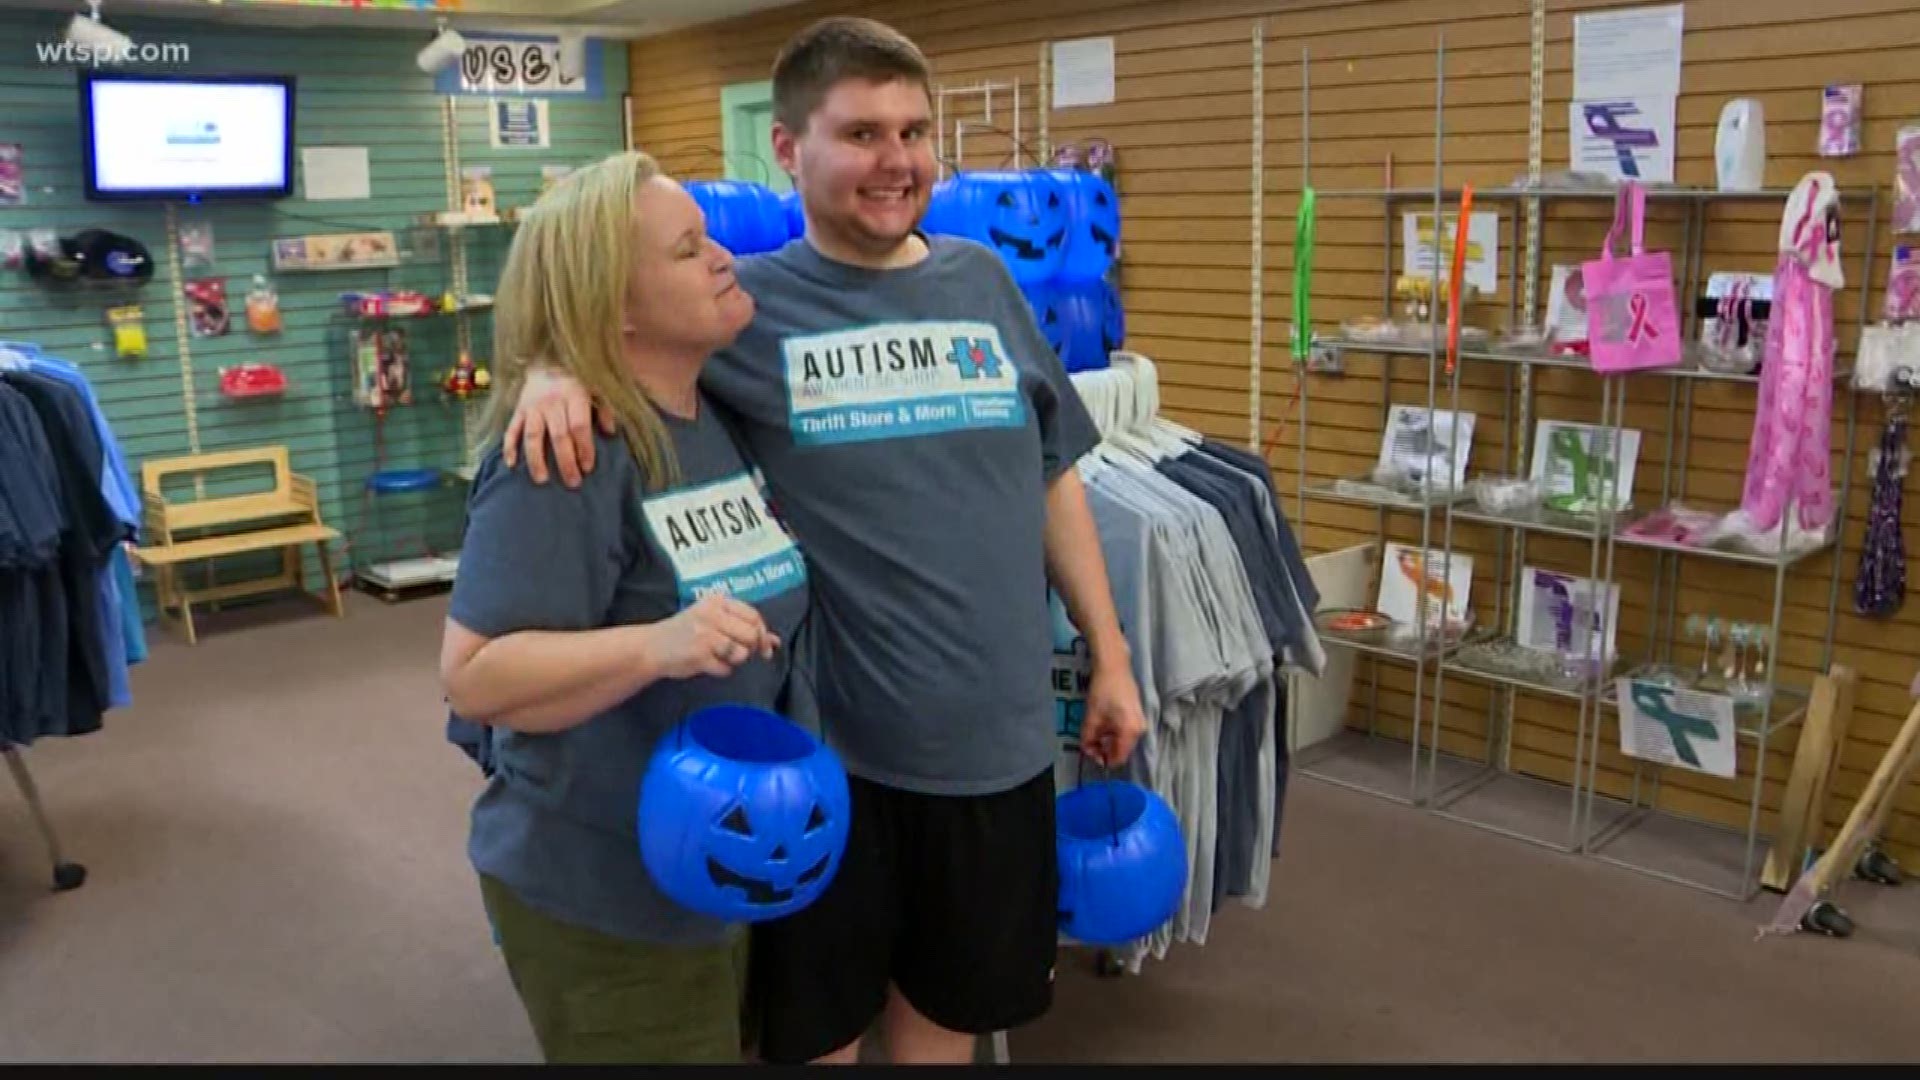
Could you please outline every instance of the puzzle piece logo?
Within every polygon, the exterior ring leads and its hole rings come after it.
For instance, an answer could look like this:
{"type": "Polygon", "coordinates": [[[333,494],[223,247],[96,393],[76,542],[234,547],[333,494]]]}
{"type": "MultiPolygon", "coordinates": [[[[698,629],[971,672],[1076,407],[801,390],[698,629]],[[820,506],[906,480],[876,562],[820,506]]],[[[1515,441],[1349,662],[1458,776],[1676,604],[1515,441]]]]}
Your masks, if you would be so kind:
{"type": "Polygon", "coordinates": [[[970,380],[979,378],[996,379],[1000,377],[1003,361],[997,354],[990,339],[978,338],[955,338],[952,344],[952,350],[947,360],[958,368],[961,378],[970,380]]]}

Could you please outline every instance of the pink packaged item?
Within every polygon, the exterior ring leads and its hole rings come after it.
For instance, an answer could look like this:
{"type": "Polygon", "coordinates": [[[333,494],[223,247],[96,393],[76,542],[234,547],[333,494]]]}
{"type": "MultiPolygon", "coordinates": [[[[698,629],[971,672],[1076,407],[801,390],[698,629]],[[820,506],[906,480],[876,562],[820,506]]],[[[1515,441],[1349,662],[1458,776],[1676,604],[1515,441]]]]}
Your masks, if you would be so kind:
{"type": "Polygon", "coordinates": [[[1920,249],[1898,244],[1894,249],[1884,303],[1884,318],[1894,322],[1920,320],[1920,249]]]}
{"type": "Polygon", "coordinates": [[[1920,232],[1920,124],[1902,127],[1897,136],[1895,154],[1896,175],[1894,185],[1895,200],[1893,224],[1894,231],[1906,233],[1920,232]]]}
{"type": "Polygon", "coordinates": [[[1863,88],[1859,83],[1825,86],[1822,96],[1822,118],[1818,146],[1819,155],[1823,157],[1848,157],[1859,153],[1861,146],[1861,108],[1863,88]]]}
{"type": "Polygon", "coordinates": [[[1644,252],[1645,190],[1638,182],[1623,181],[1616,196],[1615,217],[1599,259],[1582,263],[1582,275],[1585,285],[1591,365],[1597,372],[1612,373],[1676,365],[1681,360],[1682,346],[1669,252],[1644,252]],[[1625,217],[1630,228],[1631,254],[1617,260],[1613,255],[1613,244],[1625,217]]]}
{"type": "Polygon", "coordinates": [[[1695,546],[1707,541],[1713,527],[1719,520],[1719,515],[1707,511],[1692,509],[1676,504],[1649,513],[1621,530],[1622,537],[1650,542],[1695,546]]]}

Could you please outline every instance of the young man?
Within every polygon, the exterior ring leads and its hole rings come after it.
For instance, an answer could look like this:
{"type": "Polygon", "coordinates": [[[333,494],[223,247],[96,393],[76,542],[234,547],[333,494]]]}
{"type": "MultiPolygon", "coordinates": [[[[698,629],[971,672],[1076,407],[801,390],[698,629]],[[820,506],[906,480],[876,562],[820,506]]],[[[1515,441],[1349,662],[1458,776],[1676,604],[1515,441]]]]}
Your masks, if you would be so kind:
{"type": "MultiPolygon", "coordinates": [[[[894,1060],[968,1062],[976,1035],[1029,1023],[1049,1008],[1057,930],[1049,582],[1090,644],[1092,666],[1082,749],[1109,766],[1125,761],[1146,727],[1092,518],[1073,462],[1098,440],[1087,413],[1007,271],[984,246],[916,232],[935,180],[929,66],[915,45],[871,20],[828,18],[788,42],[774,65],[774,151],[802,194],[806,240],[739,264],[738,278],[758,302],[752,326],[703,370],[702,389],[728,411],[807,557],[816,605],[795,666],[812,674],[824,731],[855,779],[849,851],[829,891],[810,908],[757,932],[752,982],[761,1012],[760,1054],[768,1061],[852,1060],[876,1016],[894,1060]]],[[[558,377],[531,379],[520,401],[518,438],[533,477],[543,480],[548,443],[566,483],[592,464],[591,405],[577,385],[558,377]]]]}

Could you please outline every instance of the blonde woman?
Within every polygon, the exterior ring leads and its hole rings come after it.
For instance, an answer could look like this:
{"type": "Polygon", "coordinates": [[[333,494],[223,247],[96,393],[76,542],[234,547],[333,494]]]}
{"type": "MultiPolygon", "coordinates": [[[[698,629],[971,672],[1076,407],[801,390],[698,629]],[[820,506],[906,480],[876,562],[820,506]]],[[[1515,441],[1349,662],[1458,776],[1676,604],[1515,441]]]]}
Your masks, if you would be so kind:
{"type": "Polygon", "coordinates": [[[804,562],[765,504],[748,466],[696,382],[708,355],[731,342],[754,315],[754,303],[734,279],[732,257],[707,237],[697,203],[642,153],[624,153],[576,172],[541,199],[515,236],[497,293],[498,389],[469,503],[468,526],[442,645],[441,676],[455,718],[480,725],[490,776],[472,811],[469,853],[509,971],[548,1061],[726,1061],[740,1058],[745,931],[679,907],[658,890],[641,861],[635,833],[639,783],[659,737],[698,706],[723,701],[771,706],[783,690],[790,641],[809,603],[804,562]],[[596,433],[601,467],[577,489],[537,484],[500,461],[501,434],[532,357],[548,358],[592,391],[617,420],[616,434],[596,433]]]}

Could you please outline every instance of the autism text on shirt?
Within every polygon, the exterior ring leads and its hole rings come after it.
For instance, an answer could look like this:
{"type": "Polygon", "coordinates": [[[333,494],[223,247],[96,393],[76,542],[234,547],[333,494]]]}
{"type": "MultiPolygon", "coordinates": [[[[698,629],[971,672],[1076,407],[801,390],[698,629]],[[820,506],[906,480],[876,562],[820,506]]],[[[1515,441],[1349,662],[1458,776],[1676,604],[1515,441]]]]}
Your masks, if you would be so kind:
{"type": "Polygon", "coordinates": [[[746,535],[760,529],[764,520],[750,498],[743,496],[731,496],[712,503],[694,507],[672,514],[665,519],[665,531],[673,551],[677,553],[725,539],[746,535]]]}
{"type": "Polygon", "coordinates": [[[935,345],[931,338],[901,338],[802,351],[799,361],[799,379],[792,389],[796,399],[804,400],[857,392],[897,392],[922,387],[931,388],[942,384],[942,375],[935,345]]]}
{"type": "Polygon", "coordinates": [[[940,365],[939,353],[932,337],[893,338],[872,342],[856,342],[846,345],[804,350],[800,358],[802,379],[809,382],[901,373],[910,370],[918,372],[937,371],[940,365]]]}

